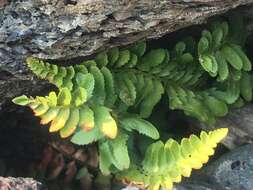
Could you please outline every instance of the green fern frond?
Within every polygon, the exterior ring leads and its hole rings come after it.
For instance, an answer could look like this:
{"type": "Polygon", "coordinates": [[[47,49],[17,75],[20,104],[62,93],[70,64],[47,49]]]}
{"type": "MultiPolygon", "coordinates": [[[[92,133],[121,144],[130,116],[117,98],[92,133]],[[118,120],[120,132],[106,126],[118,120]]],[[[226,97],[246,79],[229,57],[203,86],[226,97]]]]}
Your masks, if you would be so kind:
{"type": "Polygon", "coordinates": [[[99,160],[100,158],[100,163],[99,165],[102,172],[107,175],[112,171],[114,167],[118,170],[121,170],[128,169],[130,165],[130,159],[128,153],[128,149],[127,144],[128,136],[125,134],[120,134],[117,138],[108,141],[100,142],[99,146],[100,150],[100,155],[99,160]]]}
{"type": "MultiPolygon", "coordinates": [[[[239,45],[234,42],[234,38],[240,39],[241,33],[233,33],[233,27],[229,28],[229,24],[225,21],[216,21],[212,28],[212,32],[206,30],[202,32],[202,36],[198,44],[198,49],[199,59],[200,63],[204,70],[208,72],[210,76],[215,77],[218,75],[217,80],[222,81],[227,80],[230,74],[230,69],[234,69],[238,71],[251,71],[251,64],[247,57],[239,45]]],[[[230,25],[233,26],[233,24],[230,25]]]]}
{"type": "Polygon", "coordinates": [[[214,149],[217,145],[227,134],[228,130],[225,128],[220,129],[206,133],[207,132],[201,132],[199,139],[196,135],[191,135],[188,139],[184,137],[179,145],[174,139],[169,139],[165,144],[159,141],[150,145],[147,149],[142,165],[138,165],[131,167],[127,170],[121,172],[116,176],[120,179],[126,179],[136,184],[145,184],[149,190],[159,190],[161,186],[167,190],[171,190],[173,186],[173,183],[177,183],[181,181],[182,176],[185,177],[189,177],[191,173],[192,169],[199,169],[208,161],[209,157],[214,154],[214,149]]]}
{"type": "Polygon", "coordinates": [[[136,109],[141,118],[147,118],[151,114],[154,107],[160,100],[165,90],[168,95],[171,109],[181,109],[188,115],[195,117],[203,122],[214,123],[216,118],[223,116],[227,113],[227,108],[240,100],[250,101],[252,98],[252,93],[251,76],[247,73],[251,68],[251,63],[240,46],[230,40],[230,28],[228,22],[224,21],[217,21],[212,25],[211,32],[204,29],[197,48],[195,42],[192,38],[177,43],[171,52],[161,48],[152,50],[145,53],[147,45],[143,42],[137,43],[127,49],[122,49],[114,48],[106,52],[102,52],[93,60],[86,61],[79,65],[65,67],[47,63],[34,58],[28,58],[27,63],[31,70],[38,76],[56,85],[61,91],[60,96],[63,91],[68,89],[70,93],[62,95],[71,97],[66,99],[61,104],[80,106],[84,104],[95,107],[99,105],[113,110],[114,113],[123,114],[129,110],[136,109]],[[211,83],[209,88],[204,88],[205,80],[209,78],[205,71],[212,77],[216,77],[217,82],[211,83]],[[219,107],[215,110],[210,102],[219,107]]]}
{"type": "MultiPolygon", "coordinates": [[[[169,140],[165,145],[161,142],[154,143],[148,149],[142,166],[137,167],[128,154],[129,144],[128,140],[135,131],[154,140],[159,139],[159,133],[156,127],[146,120],[152,113],[155,107],[160,101],[165,92],[168,96],[170,108],[183,110],[185,114],[198,119],[209,124],[213,124],[217,118],[226,115],[230,107],[242,106],[244,102],[252,100],[252,76],[249,72],[251,68],[251,62],[243,50],[244,40],[231,24],[224,19],[213,22],[210,29],[202,31],[201,38],[197,41],[190,37],[176,43],[173,49],[169,50],[160,48],[147,51],[146,42],[138,42],[129,47],[123,48],[115,47],[107,51],[99,53],[93,60],[87,60],[78,65],[62,66],[51,64],[35,58],[27,58],[27,65],[35,75],[42,79],[47,80],[58,88],[59,92],[50,92],[48,96],[42,97],[28,97],[24,95],[13,99],[14,103],[23,106],[29,106],[40,119],[42,124],[50,124],[49,132],[58,132],[64,138],[72,136],[71,141],[76,144],[83,145],[98,141],[99,149],[100,168],[105,174],[116,173],[123,170],[122,176],[134,181],[149,185],[149,189],[157,189],[161,185],[170,190],[173,183],[181,181],[181,176],[189,176],[192,168],[200,168],[208,159],[208,155],[213,154],[213,148],[226,134],[227,130],[223,129],[206,134],[204,131],[199,139],[193,135],[188,140],[184,139],[180,145],[173,140],[169,140]]],[[[242,22],[238,19],[238,23],[242,22]]]]}
{"type": "Polygon", "coordinates": [[[125,117],[120,120],[120,125],[126,130],[132,132],[130,131],[134,130],[138,131],[141,134],[145,135],[153,139],[159,139],[159,133],[155,127],[149,122],[143,119],[136,117],[125,117]]]}

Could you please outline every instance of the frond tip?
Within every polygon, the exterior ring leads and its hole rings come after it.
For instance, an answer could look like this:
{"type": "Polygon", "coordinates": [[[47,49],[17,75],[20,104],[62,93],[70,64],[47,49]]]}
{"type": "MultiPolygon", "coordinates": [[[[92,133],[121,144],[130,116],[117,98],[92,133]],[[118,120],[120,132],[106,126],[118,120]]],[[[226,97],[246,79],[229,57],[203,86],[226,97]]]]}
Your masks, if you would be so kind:
{"type": "Polygon", "coordinates": [[[143,184],[149,188],[149,190],[159,190],[160,186],[161,186],[167,190],[172,190],[173,184],[175,182],[177,183],[181,181],[181,177],[189,177],[191,173],[192,169],[199,169],[208,161],[209,157],[214,154],[214,149],[221,140],[227,136],[228,130],[227,128],[223,128],[208,132],[201,131],[200,138],[193,134],[188,138],[183,138],[180,144],[173,139],[169,139],[165,144],[159,141],[150,145],[147,149],[144,160],[141,166],[134,166],[127,170],[122,172],[117,177],[121,179],[126,179],[131,181],[137,184],[143,184]]]}

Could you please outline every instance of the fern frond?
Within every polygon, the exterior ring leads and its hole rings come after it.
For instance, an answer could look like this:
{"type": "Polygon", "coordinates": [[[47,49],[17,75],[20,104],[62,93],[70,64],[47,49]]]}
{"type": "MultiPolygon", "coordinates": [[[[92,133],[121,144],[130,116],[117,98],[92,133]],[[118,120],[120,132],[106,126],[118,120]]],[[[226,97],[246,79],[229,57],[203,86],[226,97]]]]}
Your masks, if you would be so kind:
{"type": "MultiPolygon", "coordinates": [[[[145,53],[147,45],[143,42],[138,43],[129,48],[122,49],[114,48],[106,52],[102,52],[93,60],[86,61],[79,65],[64,67],[51,64],[32,58],[27,58],[27,64],[36,75],[53,83],[60,89],[68,89],[70,94],[62,94],[71,98],[62,99],[68,102],[61,102],[62,105],[70,105],[80,106],[86,103],[90,106],[99,106],[111,109],[118,114],[123,114],[129,110],[138,110],[139,115],[143,118],[149,117],[154,107],[160,100],[165,90],[169,96],[170,108],[175,109],[181,109],[187,114],[208,123],[213,123],[216,117],[224,116],[227,112],[227,107],[234,104],[240,100],[250,101],[252,98],[252,93],[251,76],[247,73],[251,68],[251,63],[239,45],[231,42],[229,26],[226,21],[218,21],[212,25],[211,32],[207,30],[203,30],[202,35],[197,48],[193,39],[185,40],[177,43],[171,52],[161,48],[152,50],[145,53]],[[211,83],[210,88],[203,88],[207,76],[205,72],[206,70],[211,77],[216,77],[217,82],[211,83]],[[211,106],[213,102],[217,107],[217,109],[211,106]],[[194,58],[197,53],[198,57],[194,58]],[[201,90],[197,90],[200,86],[201,90]]],[[[39,109],[43,109],[41,105],[39,109]]]]}
{"type": "Polygon", "coordinates": [[[108,108],[101,106],[93,106],[85,105],[86,96],[81,93],[71,93],[68,88],[62,88],[59,93],[57,97],[55,93],[50,93],[50,95],[45,97],[27,98],[29,97],[23,96],[14,99],[13,102],[20,105],[25,105],[30,107],[33,111],[35,115],[41,117],[41,124],[47,124],[51,123],[49,129],[50,132],[55,132],[59,131],[62,138],[70,137],[78,129],[86,131],[94,130],[95,127],[98,128],[103,135],[109,138],[115,138],[117,134],[117,125],[108,108]]]}
{"type": "MultiPolygon", "coordinates": [[[[213,124],[215,121],[217,117],[221,117],[226,115],[228,112],[228,106],[226,100],[230,98],[230,96],[229,92],[225,92],[214,90],[216,89],[212,89],[205,91],[199,91],[195,92],[188,89],[183,88],[179,86],[178,86],[173,85],[169,86],[167,90],[167,94],[169,95],[170,105],[171,109],[182,109],[185,113],[187,115],[198,118],[201,121],[209,124],[213,124]],[[217,94],[222,94],[223,96],[222,98],[217,94]]],[[[236,99],[240,96],[237,94],[236,99]]]]}
{"type": "Polygon", "coordinates": [[[128,169],[130,164],[130,159],[128,153],[127,143],[128,137],[126,134],[120,134],[118,137],[112,140],[102,142],[101,141],[99,146],[101,154],[100,155],[100,167],[101,171],[105,174],[109,174],[112,169],[111,168],[111,167],[115,167],[119,170],[121,170],[128,169]]]}
{"type": "MultiPolygon", "coordinates": [[[[14,103],[23,106],[29,106],[40,119],[42,124],[50,124],[49,132],[58,132],[64,138],[72,136],[71,141],[76,144],[83,145],[98,141],[99,149],[100,168],[105,174],[114,173],[123,170],[127,170],[121,174],[131,180],[149,185],[149,189],[158,189],[161,185],[170,190],[173,182],[179,182],[182,176],[189,176],[192,168],[200,168],[208,159],[217,143],[225,136],[227,130],[223,129],[208,133],[202,132],[200,139],[193,135],[188,139],[183,139],[180,145],[173,140],[169,140],[166,144],[159,142],[152,144],[148,149],[142,166],[136,166],[129,157],[128,152],[129,145],[128,138],[134,138],[130,135],[134,130],[154,140],[159,139],[159,133],[155,126],[146,120],[151,114],[165,92],[168,94],[170,108],[183,110],[185,114],[189,115],[209,124],[213,124],[217,118],[226,115],[230,107],[242,106],[244,102],[252,100],[252,76],[249,72],[251,68],[251,62],[242,49],[243,40],[229,22],[221,19],[212,24],[210,29],[202,31],[200,40],[196,41],[190,37],[178,42],[170,51],[162,48],[147,50],[145,42],[139,42],[125,48],[115,48],[99,53],[93,60],[87,60],[78,65],[62,66],[51,64],[35,58],[27,58],[27,65],[35,75],[52,83],[59,89],[58,93],[50,92],[48,96],[42,97],[28,97],[24,95],[13,99],[14,103]]],[[[240,18],[238,22],[241,28],[240,18]]]]}
{"type": "Polygon", "coordinates": [[[241,34],[237,32],[238,33],[233,33],[233,26],[230,31],[227,21],[216,21],[212,28],[211,27],[212,32],[206,30],[202,32],[202,36],[198,44],[198,49],[199,59],[200,63],[204,70],[208,72],[210,76],[215,77],[218,75],[217,81],[223,81],[228,79],[231,70],[234,69],[240,72],[243,71],[251,71],[251,64],[244,52],[242,50],[240,46],[236,44],[234,38],[240,39],[241,34]]]}
{"type": "Polygon", "coordinates": [[[125,117],[120,120],[120,125],[126,130],[132,132],[130,131],[134,130],[138,131],[141,134],[143,134],[153,139],[159,139],[159,133],[155,127],[149,122],[143,119],[137,117],[133,117],[133,116],[131,117],[125,117]]]}
{"type": "Polygon", "coordinates": [[[174,139],[169,139],[165,144],[159,141],[150,145],[147,150],[143,161],[141,166],[136,165],[129,169],[121,172],[116,176],[120,179],[126,179],[136,184],[145,184],[149,190],[159,190],[161,186],[167,190],[171,190],[173,186],[173,183],[177,183],[181,181],[181,177],[189,177],[191,173],[192,169],[199,169],[208,161],[209,157],[214,154],[214,149],[217,145],[227,134],[228,130],[226,128],[220,129],[206,133],[201,131],[200,138],[192,134],[188,139],[184,137],[179,145],[174,139]]]}

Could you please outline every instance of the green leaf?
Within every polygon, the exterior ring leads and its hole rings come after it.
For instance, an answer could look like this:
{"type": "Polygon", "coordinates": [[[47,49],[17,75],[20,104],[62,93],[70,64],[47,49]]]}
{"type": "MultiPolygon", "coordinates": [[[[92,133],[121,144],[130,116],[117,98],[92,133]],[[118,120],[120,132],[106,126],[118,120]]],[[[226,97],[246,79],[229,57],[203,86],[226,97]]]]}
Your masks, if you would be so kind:
{"type": "Polygon", "coordinates": [[[65,77],[69,80],[73,78],[75,75],[75,71],[73,66],[70,66],[66,67],[66,69],[67,73],[65,77]]]}
{"type": "Polygon", "coordinates": [[[60,131],[60,135],[62,138],[66,138],[73,134],[75,131],[77,127],[79,120],[79,112],[78,108],[74,107],[70,109],[70,113],[68,119],[65,124],[63,128],[60,131]]]}
{"type": "Polygon", "coordinates": [[[54,76],[55,77],[51,80],[49,81],[53,84],[55,84],[59,89],[63,84],[63,78],[66,76],[67,72],[65,67],[59,67],[58,70],[58,74],[54,76]]]}
{"type": "Polygon", "coordinates": [[[213,37],[213,44],[214,48],[217,48],[221,46],[222,45],[223,35],[223,31],[221,27],[217,28],[213,31],[212,35],[213,37]]]}
{"type": "Polygon", "coordinates": [[[218,64],[216,58],[212,55],[208,56],[211,58],[212,62],[212,69],[209,73],[210,76],[215,77],[217,75],[218,69],[218,64]]]}
{"type": "Polygon", "coordinates": [[[235,44],[230,44],[230,47],[239,55],[242,60],[243,64],[243,70],[246,71],[250,71],[252,68],[251,62],[247,56],[243,51],[241,47],[235,44]]]}
{"type": "Polygon", "coordinates": [[[160,156],[159,154],[164,145],[161,141],[159,141],[150,145],[147,150],[145,154],[145,157],[143,161],[143,166],[144,170],[146,170],[152,172],[158,172],[159,168],[159,164],[160,156]]]}
{"type": "Polygon", "coordinates": [[[141,90],[141,94],[140,92],[136,101],[136,105],[138,105],[145,97],[151,93],[154,87],[153,81],[152,79],[148,77],[144,77],[144,81],[145,85],[143,89],[139,89],[137,90],[139,91],[141,90]]]}
{"type": "Polygon", "coordinates": [[[135,67],[138,61],[138,58],[136,54],[132,53],[131,54],[130,59],[126,66],[130,68],[131,68],[135,67]]]}
{"type": "Polygon", "coordinates": [[[73,135],[71,139],[71,142],[78,145],[86,145],[92,143],[96,141],[102,137],[102,135],[99,129],[97,128],[95,128],[91,130],[87,132],[88,131],[80,130],[73,135]]]}
{"type": "Polygon", "coordinates": [[[222,28],[223,34],[223,40],[225,40],[228,34],[229,30],[229,26],[227,22],[222,22],[220,27],[222,28]]]}
{"type": "Polygon", "coordinates": [[[135,85],[137,93],[136,96],[136,100],[137,102],[140,96],[143,92],[143,88],[144,89],[146,84],[145,83],[144,76],[142,74],[138,74],[137,76],[136,74],[136,83],[135,85]]]}
{"type": "Polygon", "coordinates": [[[153,81],[154,87],[154,88],[151,93],[150,93],[145,97],[141,103],[140,108],[140,115],[141,117],[146,118],[150,116],[152,112],[155,105],[160,101],[161,97],[164,92],[164,90],[163,86],[160,81],[156,80],[153,81]]]}
{"type": "Polygon", "coordinates": [[[203,30],[202,33],[202,37],[204,37],[208,40],[209,44],[208,46],[210,47],[207,49],[211,49],[213,45],[212,43],[213,41],[212,37],[211,32],[207,30],[203,30]]]}
{"type": "Polygon", "coordinates": [[[205,71],[206,70],[211,76],[215,76],[217,73],[218,69],[218,65],[214,57],[210,55],[203,55],[199,57],[199,60],[201,64],[205,71]]]}
{"type": "Polygon", "coordinates": [[[128,136],[124,134],[120,134],[113,140],[109,141],[109,144],[111,148],[113,154],[111,156],[115,157],[111,160],[113,160],[113,164],[120,170],[128,169],[130,164],[130,159],[128,153],[128,149],[127,144],[128,136]]]}
{"type": "Polygon", "coordinates": [[[25,95],[23,95],[18,97],[17,97],[12,100],[12,102],[16,104],[21,106],[25,106],[29,104],[30,103],[30,99],[25,95]]]}
{"type": "Polygon", "coordinates": [[[75,71],[73,66],[69,66],[67,67],[66,68],[66,72],[67,72],[65,77],[63,79],[63,84],[62,86],[67,88],[71,90],[72,90],[73,86],[72,79],[73,79],[75,75],[75,71]]]}
{"type": "Polygon", "coordinates": [[[73,93],[73,97],[72,101],[74,101],[74,105],[77,106],[79,106],[83,104],[87,101],[87,93],[85,89],[86,88],[78,87],[73,93]]]}
{"type": "Polygon", "coordinates": [[[186,48],[186,44],[183,42],[178,42],[175,47],[175,50],[178,55],[182,55],[186,48]]]}
{"type": "Polygon", "coordinates": [[[241,70],[237,70],[233,68],[230,68],[230,74],[231,78],[235,81],[239,81],[240,80],[242,75],[242,71],[241,70]]]}
{"type": "Polygon", "coordinates": [[[93,110],[91,109],[86,105],[79,107],[80,120],[79,118],[79,124],[78,124],[80,128],[86,131],[88,131],[94,128],[95,127],[94,114],[93,110]]]}
{"type": "Polygon", "coordinates": [[[81,64],[87,67],[88,68],[92,66],[96,66],[97,65],[95,61],[93,60],[88,60],[81,63],[81,64]]]}
{"type": "Polygon", "coordinates": [[[232,104],[231,105],[232,108],[240,108],[245,105],[245,100],[244,102],[243,98],[240,97],[232,104]]]}
{"type": "Polygon", "coordinates": [[[47,101],[48,99],[48,104],[50,107],[54,107],[57,106],[57,96],[55,92],[50,92],[48,96],[46,96],[47,101]]]}
{"type": "Polygon", "coordinates": [[[225,116],[228,112],[228,108],[226,104],[226,103],[223,102],[211,96],[205,96],[205,100],[204,101],[205,103],[213,114],[216,116],[220,117],[225,116]]]}
{"type": "Polygon", "coordinates": [[[98,66],[101,67],[106,66],[108,63],[108,58],[106,53],[105,52],[101,52],[103,53],[99,53],[96,57],[95,60],[98,66]]]}
{"type": "Polygon", "coordinates": [[[99,144],[99,167],[101,171],[104,175],[109,175],[110,173],[110,168],[112,164],[110,157],[111,159],[111,153],[108,142],[106,141],[104,142],[99,144]]]}
{"type": "Polygon", "coordinates": [[[58,66],[53,64],[50,64],[49,67],[49,72],[46,78],[48,79],[46,80],[52,81],[54,77],[54,76],[58,74],[58,66]]]}
{"type": "Polygon", "coordinates": [[[159,137],[159,133],[157,129],[149,122],[143,119],[135,117],[131,117],[129,118],[123,118],[120,120],[120,124],[121,124],[123,128],[129,131],[135,130],[139,132],[141,134],[143,134],[153,139],[158,139],[159,137]]]}
{"type": "Polygon", "coordinates": [[[67,88],[62,88],[62,90],[61,88],[57,98],[57,104],[59,105],[66,106],[70,105],[72,97],[69,89],[67,88]]]}
{"type": "Polygon", "coordinates": [[[142,42],[139,42],[135,44],[131,47],[131,51],[138,55],[138,57],[144,56],[142,55],[145,53],[146,49],[146,44],[143,40],[142,42]]]}
{"type": "Polygon", "coordinates": [[[142,68],[146,70],[146,68],[155,67],[162,63],[165,58],[166,54],[165,50],[163,49],[156,49],[152,50],[143,56],[141,60],[140,68],[142,68]]]}
{"type": "Polygon", "coordinates": [[[252,82],[251,77],[248,73],[244,72],[242,75],[242,77],[240,83],[240,88],[242,97],[247,101],[251,101],[252,99],[252,82]]]}
{"type": "Polygon", "coordinates": [[[107,108],[103,106],[97,106],[94,108],[95,122],[96,127],[98,127],[104,135],[111,139],[112,139],[116,138],[118,130],[116,121],[114,119],[111,115],[110,110],[107,108]]]}
{"type": "Polygon", "coordinates": [[[218,50],[215,54],[215,57],[217,61],[218,65],[218,73],[219,75],[218,79],[219,81],[223,81],[227,79],[229,75],[229,70],[227,62],[224,58],[222,53],[219,51],[218,50]]]}
{"type": "Polygon", "coordinates": [[[75,65],[74,68],[77,74],[80,73],[87,74],[88,72],[88,70],[85,65],[75,65]]]}
{"type": "Polygon", "coordinates": [[[207,38],[205,37],[201,37],[201,38],[198,44],[198,53],[201,54],[202,54],[208,51],[209,49],[209,42],[207,38]]]}
{"type": "Polygon", "coordinates": [[[105,101],[105,105],[109,107],[113,106],[113,105],[115,102],[117,98],[117,96],[115,92],[115,88],[113,75],[112,74],[110,70],[105,67],[104,66],[101,70],[102,73],[104,77],[105,85],[106,97],[105,101]]]}
{"type": "Polygon", "coordinates": [[[189,53],[184,53],[181,57],[180,59],[183,64],[187,64],[192,63],[194,59],[192,55],[189,53]]]}
{"type": "Polygon", "coordinates": [[[119,54],[119,59],[116,61],[115,66],[118,68],[123,66],[128,63],[128,62],[130,59],[130,51],[128,50],[122,50],[124,51],[120,51],[119,54]]]}
{"type": "Polygon", "coordinates": [[[111,66],[118,60],[119,56],[119,49],[117,47],[113,47],[115,48],[110,49],[107,54],[108,54],[109,65],[111,65],[111,66]]]}
{"type": "Polygon", "coordinates": [[[91,66],[90,68],[90,72],[93,76],[95,81],[94,92],[92,98],[93,101],[97,103],[95,104],[99,104],[103,105],[105,100],[105,82],[104,77],[100,70],[95,66],[91,66]]]}
{"type": "Polygon", "coordinates": [[[77,73],[76,76],[76,81],[79,86],[84,88],[86,90],[87,94],[87,99],[91,98],[94,88],[95,84],[95,80],[92,74],[88,73],[87,74],[77,73]]]}
{"type": "Polygon", "coordinates": [[[66,67],[61,66],[61,67],[58,68],[58,74],[56,74],[62,77],[66,77],[67,73],[67,71],[66,67]]]}
{"type": "Polygon", "coordinates": [[[239,82],[241,81],[235,81],[230,79],[227,84],[226,97],[226,101],[228,104],[232,104],[233,103],[239,98],[240,92],[240,84],[239,82]]]}
{"type": "Polygon", "coordinates": [[[200,55],[199,60],[201,64],[205,71],[206,70],[208,72],[210,72],[212,69],[212,64],[213,66],[212,59],[209,57],[204,55],[202,56],[201,57],[200,55]]]}
{"type": "Polygon", "coordinates": [[[243,64],[242,60],[238,54],[230,47],[228,46],[224,46],[221,51],[224,57],[231,65],[233,67],[237,70],[241,70],[243,66],[243,64]]]}
{"type": "Polygon", "coordinates": [[[119,73],[118,78],[120,81],[122,77],[121,88],[119,96],[122,101],[127,105],[129,106],[134,105],[136,97],[136,89],[134,84],[132,80],[129,79],[130,74],[120,74],[119,73]]]}

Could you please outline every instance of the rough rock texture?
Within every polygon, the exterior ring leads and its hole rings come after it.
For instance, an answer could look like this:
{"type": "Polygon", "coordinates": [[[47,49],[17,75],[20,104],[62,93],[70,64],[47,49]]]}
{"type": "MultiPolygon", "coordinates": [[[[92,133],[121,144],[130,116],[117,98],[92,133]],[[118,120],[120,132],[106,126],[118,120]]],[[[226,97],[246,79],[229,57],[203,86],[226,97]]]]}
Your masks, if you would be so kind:
{"type": "Polygon", "coordinates": [[[16,178],[10,177],[6,178],[0,177],[0,189],[3,190],[42,190],[42,184],[30,178],[20,178],[22,177],[16,178]]]}
{"type": "MultiPolygon", "coordinates": [[[[44,88],[47,83],[37,80],[27,69],[24,63],[24,59],[28,56],[32,55],[40,58],[68,62],[67,60],[90,55],[99,51],[110,47],[126,45],[145,38],[149,39],[158,38],[168,33],[184,27],[205,22],[207,18],[227,11],[242,5],[249,5],[253,3],[253,0],[142,0],[0,0],[0,106],[7,100],[23,93],[31,95],[39,92],[44,88]]],[[[16,178],[0,178],[0,189],[4,190],[3,184],[9,187],[6,189],[28,189],[28,183],[30,183],[30,189],[38,190],[40,185],[30,179],[16,178]],[[14,187],[15,183],[21,187],[14,187]]],[[[199,190],[206,188],[202,185],[185,184],[176,186],[176,190],[190,189],[199,190]]],[[[252,131],[243,130],[242,135],[244,139],[247,133],[252,134],[252,131]]],[[[245,120],[250,127],[250,118],[245,120]]],[[[249,29],[253,30],[253,25],[249,25],[249,29]]],[[[241,123],[243,118],[237,118],[241,123]]],[[[252,12],[248,16],[253,18],[252,12]]],[[[241,134],[235,131],[234,134],[241,134]]],[[[233,144],[241,144],[237,142],[233,144]]]]}
{"type": "Polygon", "coordinates": [[[218,120],[216,124],[213,126],[207,126],[201,123],[197,123],[198,126],[203,129],[207,129],[211,130],[224,127],[229,129],[229,133],[225,140],[223,142],[224,145],[229,148],[232,149],[246,143],[253,143],[253,104],[248,104],[250,105],[246,105],[239,109],[234,109],[230,111],[228,115],[218,120]]]}
{"type": "Polygon", "coordinates": [[[27,94],[35,93],[44,87],[42,83],[34,80],[23,64],[26,56],[31,55],[45,59],[64,60],[90,55],[102,49],[115,46],[125,45],[144,38],[157,38],[165,34],[187,26],[204,22],[208,17],[225,12],[239,6],[253,3],[253,0],[189,0],[185,1],[173,0],[108,0],[20,0],[11,1],[7,0],[2,0],[0,4],[0,105],[7,99],[31,91],[27,94]]]}
{"type": "MultiPolygon", "coordinates": [[[[226,154],[216,161],[208,165],[202,172],[205,179],[214,184],[218,185],[220,190],[252,190],[253,188],[253,144],[249,144],[238,148],[233,151],[226,154]]],[[[196,181],[202,180],[198,175],[196,181]]]]}
{"type": "Polygon", "coordinates": [[[196,183],[192,183],[184,184],[174,185],[176,186],[172,189],[175,190],[218,190],[214,187],[211,187],[207,185],[203,184],[200,184],[200,182],[196,183]]]}

